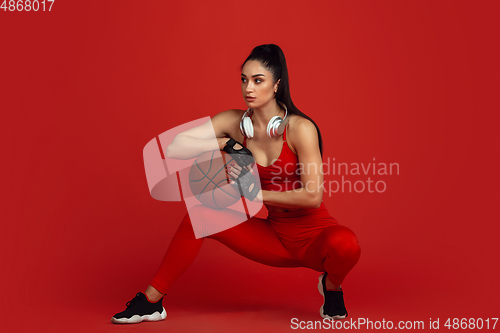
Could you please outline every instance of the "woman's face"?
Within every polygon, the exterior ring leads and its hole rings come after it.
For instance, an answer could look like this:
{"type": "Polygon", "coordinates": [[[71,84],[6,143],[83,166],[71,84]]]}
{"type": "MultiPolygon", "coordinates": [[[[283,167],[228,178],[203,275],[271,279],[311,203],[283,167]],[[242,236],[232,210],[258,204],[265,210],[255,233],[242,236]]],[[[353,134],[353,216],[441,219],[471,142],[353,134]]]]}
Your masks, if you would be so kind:
{"type": "Polygon", "coordinates": [[[271,72],[269,72],[266,68],[262,66],[260,62],[255,60],[249,60],[243,65],[241,76],[241,84],[242,94],[248,107],[255,108],[263,107],[273,100],[278,86],[278,82],[274,83],[274,79],[271,72]]]}

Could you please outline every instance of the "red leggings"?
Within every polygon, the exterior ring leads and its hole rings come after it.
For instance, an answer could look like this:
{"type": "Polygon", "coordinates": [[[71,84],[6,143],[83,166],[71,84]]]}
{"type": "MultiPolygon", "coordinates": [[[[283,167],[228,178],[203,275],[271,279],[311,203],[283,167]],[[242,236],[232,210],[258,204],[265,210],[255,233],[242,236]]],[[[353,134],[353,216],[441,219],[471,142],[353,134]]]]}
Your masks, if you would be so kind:
{"type": "MultiPolygon", "coordinates": [[[[267,265],[279,267],[306,267],[321,272],[327,271],[327,276],[333,284],[340,285],[348,273],[356,264],[360,255],[360,247],[354,233],[346,227],[339,225],[335,219],[331,217],[322,202],[320,208],[301,209],[297,211],[278,213],[269,213],[267,219],[253,217],[234,227],[207,237],[217,240],[234,251],[251,260],[267,265]]],[[[204,238],[195,239],[189,215],[186,215],[178,229],[151,284],[156,289],[165,295],[171,286],[182,273],[189,267],[197,255],[203,242],[204,238]]]]}

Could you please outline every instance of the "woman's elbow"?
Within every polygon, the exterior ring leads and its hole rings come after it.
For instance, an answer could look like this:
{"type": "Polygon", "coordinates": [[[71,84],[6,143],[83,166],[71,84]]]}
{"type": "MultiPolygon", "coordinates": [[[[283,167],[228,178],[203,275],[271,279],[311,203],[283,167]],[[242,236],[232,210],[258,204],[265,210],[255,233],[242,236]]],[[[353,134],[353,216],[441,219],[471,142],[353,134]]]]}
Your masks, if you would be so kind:
{"type": "Polygon", "coordinates": [[[165,149],[165,157],[168,158],[178,158],[179,152],[179,145],[180,138],[179,140],[179,135],[180,134],[176,135],[172,141],[165,149]]]}
{"type": "Polygon", "coordinates": [[[165,157],[168,158],[174,158],[175,154],[174,148],[172,144],[170,144],[166,147],[165,152],[165,157]]]}
{"type": "Polygon", "coordinates": [[[317,209],[318,208],[321,206],[322,201],[320,198],[319,200],[315,200],[313,203],[313,206],[312,207],[317,209]]]}
{"type": "Polygon", "coordinates": [[[318,208],[321,206],[322,200],[322,193],[314,192],[310,193],[309,192],[309,197],[307,201],[308,203],[308,208],[318,208]]]}

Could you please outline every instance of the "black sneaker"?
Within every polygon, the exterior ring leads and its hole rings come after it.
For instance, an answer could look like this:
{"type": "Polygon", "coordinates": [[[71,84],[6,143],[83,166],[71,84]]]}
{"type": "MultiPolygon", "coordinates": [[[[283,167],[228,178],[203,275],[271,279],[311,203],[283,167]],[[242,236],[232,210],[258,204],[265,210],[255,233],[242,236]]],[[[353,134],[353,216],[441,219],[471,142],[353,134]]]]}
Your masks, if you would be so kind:
{"type": "Polygon", "coordinates": [[[160,321],[165,319],[167,315],[165,310],[162,305],[163,298],[158,301],[159,302],[153,303],[149,302],[145,294],[139,291],[133,299],[126,303],[127,309],[122,312],[116,314],[111,318],[111,322],[115,324],[126,324],[139,323],[143,321],[160,321]]]}
{"type": "Polygon", "coordinates": [[[344,302],[342,289],[333,291],[326,290],[326,273],[323,273],[319,278],[318,289],[320,293],[324,299],[324,303],[320,309],[320,314],[322,318],[332,319],[334,320],[347,318],[348,314],[344,302]]]}

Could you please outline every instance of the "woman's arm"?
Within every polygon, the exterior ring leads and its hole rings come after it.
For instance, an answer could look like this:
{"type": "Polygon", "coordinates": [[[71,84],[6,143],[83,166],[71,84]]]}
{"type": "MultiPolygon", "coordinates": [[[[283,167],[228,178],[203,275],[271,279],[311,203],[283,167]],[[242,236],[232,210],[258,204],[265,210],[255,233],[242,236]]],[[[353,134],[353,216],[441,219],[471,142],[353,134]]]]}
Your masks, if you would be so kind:
{"type": "Polygon", "coordinates": [[[319,207],[322,201],[323,191],[323,180],[322,161],[319,146],[317,131],[313,123],[306,119],[301,118],[294,124],[293,133],[295,140],[293,141],[301,168],[301,176],[302,188],[288,191],[278,192],[262,190],[257,197],[266,204],[278,207],[287,208],[315,208],[319,207]]]}
{"type": "Polygon", "coordinates": [[[229,138],[223,136],[231,136],[232,132],[235,128],[239,128],[239,114],[238,110],[229,110],[220,113],[211,118],[211,120],[201,125],[183,132],[176,135],[171,143],[167,146],[165,154],[167,158],[184,159],[188,159],[193,158],[207,151],[215,150],[224,148],[229,138]]]}

